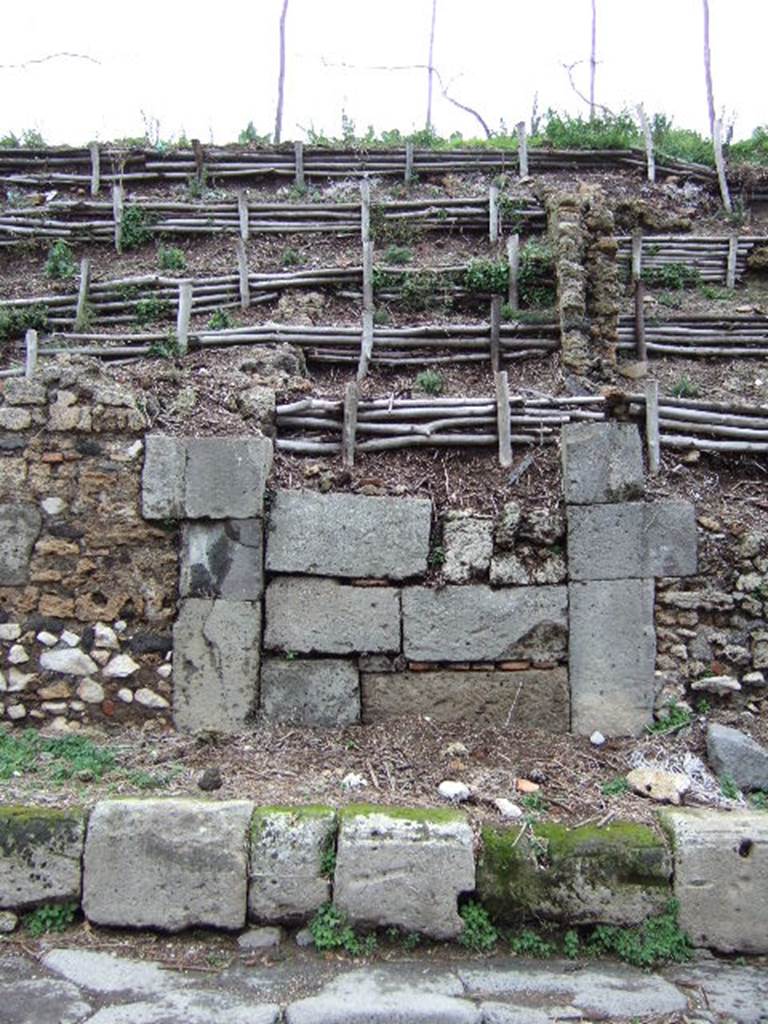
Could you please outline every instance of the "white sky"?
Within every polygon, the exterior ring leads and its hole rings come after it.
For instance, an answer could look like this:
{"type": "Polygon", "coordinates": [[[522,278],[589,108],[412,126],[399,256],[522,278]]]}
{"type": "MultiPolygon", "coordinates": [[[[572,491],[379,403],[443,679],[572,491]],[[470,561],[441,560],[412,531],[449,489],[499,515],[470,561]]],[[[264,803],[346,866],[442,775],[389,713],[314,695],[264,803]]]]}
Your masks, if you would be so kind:
{"type": "MultiPolygon", "coordinates": [[[[163,139],[184,133],[206,141],[231,142],[251,119],[260,133],[272,132],[276,97],[278,0],[216,0],[203,4],[188,0],[129,0],[121,5],[97,0],[35,0],[34,5],[4,4],[0,42],[0,65],[17,64],[63,50],[88,55],[100,63],[63,58],[18,69],[0,66],[0,135],[36,127],[49,142],[74,144],[144,133],[143,115],[158,122],[163,139]]],[[[426,64],[431,0],[290,0],[287,28],[287,70],[283,138],[302,138],[310,125],[339,134],[342,108],[362,131],[367,125],[405,130],[424,126],[427,72],[360,70],[374,65],[426,64]]],[[[572,92],[561,64],[589,58],[591,0],[438,0],[434,62],[455,97],[478,110],[492,128],[530,118],[534,94],[538,93],[540,111],[550,107],[585,113],[587,109],[572,92]]],[[[648,112],[664,111],[680,126],[706,131],[706,102],[703,73],[701,0],[598,0],[598,56],[597,99],[614,110],[643,101],[648,112]]],[[[768,122],[763,90],[768,17],[768,0],[710,0],[715,103],[736,123],[736,138],[748,136],[755,126],[768,122]]],[[[444,101],[436,88],[433,117],[438,133],[480,134],[478,122],[444,101]]],[[[583,93],[587,91],[587,64],[575,70],[583,93]]]]}

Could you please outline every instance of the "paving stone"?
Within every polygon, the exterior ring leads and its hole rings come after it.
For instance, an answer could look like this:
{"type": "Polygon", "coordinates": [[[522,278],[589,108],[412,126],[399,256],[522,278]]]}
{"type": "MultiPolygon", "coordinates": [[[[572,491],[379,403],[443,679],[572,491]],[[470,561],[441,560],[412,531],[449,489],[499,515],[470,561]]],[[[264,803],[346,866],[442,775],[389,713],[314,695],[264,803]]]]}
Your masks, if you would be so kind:
{"type": "Polygon", "coordinates": [[[430,812],[396,809],[390,814],[386,810],[357,813],[353,807],[344,811],[339,834],[334,882],[334,903],[356,924],[375,927],[395,926],[441,939],[455,938],[464,926],[457,909],[458,894],[474,890],[475,874],[471,829],[463,816],[446,811],[430,812]]]}
{"type": "Polygon", "coordinates": [[[728,776],[740,790],[768,790],[768,749],[761,745],[739,730],[716,723],[710,723],[707,728],[706,742],[709,763],[719,777],[728,776]]]}
{"type": "Polygon", "coordinates": [[[190,981],[182,974],[170,973],[159,965],[150,961],[129,959],[105,952],[74,948],[55,948],[44,954],[41,961],[46,969],[65,978],[70,982],[93,993],[115,995],[160,995],[187,985],[190,981]]]}
{"type": "Polygon", "coordinates": [[[12,502],[0,503],[0,586],[14,586],[26,583],[28,579],[30,559],[33,547],[40,533],[42,522],[41,514],[34,505],[12,502]]]}
{"type": "Polygon", "coordinates": [[[0,1023],[5,1024],[80,1024],[91,1019],[92,1007],[83,997],[75,985],[57,979],[43,978],[32,979],[22,978],[9,983],[0,980],[0,1023]]]}
{"type": "Polygon", "coordinates": [[[400,647],[400,593],[398,589],[386,587],[356,587],[309,577],[279,577],[267,586],[265,607],[266,621],[264,645],[267,649],[309,653],[313,652],[342,654],[397,651],[400,647]]]}
{"type": "Polygon", "coordinates": [[[291,659],[266,657],[262,665],[261,678],[261,715],[268,720],[310,726],[338,727],[360,721],[360,686],[358,669],[352,661],[337,659],[291,659]]]}
{"type": "Polygon", "coordinates": [[[361,677],[362,689],[363,721],[368,724],[405,717],[426,716],[437,722],[463,721],[477,725],[497,725],[501,723],[528,728],[538,728],[560,733],[568,731],[570,723],[570,701],[567,670],[563,668],[548,670],[508,671],[459,671],[443,670],[420,672],[363,673],[361,677]]]}
{"type": "Polygon", "coordinates": [[[568,551],[570,580],[589,580],[689,576],[697,571],[697,542],[695,508],[691,503],[683,501],[657,501],[653,503],[623,503],[586,506],[572,505],[568,511],[568,551]]]}
{"type": "Polygon", "coordinates": [[[549,1010],[533,1008],[529,1006],[511,1005],[503,1003],[487,1002],[481,1006],[483,1024],[553,1024],[553,1021],[578,1021],[582,1019],[581,1013],[573,1008],[553,1008],[554,1012],[549,1010]]]}
{"type": "Polygon", "coordinates": [[[306,573],[342,577],[377,577],[397,580],[426,572],[430,541],[431,503],[428,499],[400,498],[278,490],[270,506],[266,558],[267,569],[274,572],[306,573]]]}
{"type": "Polygon", "coordinates": [[[0,807],[0,908],[22,909],[40,904],[68,900],[79,900],[81,888],[81,865],[85,828],[84,814],[76,809],[62,810],[17,806],[0,807]]]}
{"type": "Polygon", "coordinates": [[[569,665],[572,711],[572,728],[575,733],[589,735],[597,729],[607,736],[640,734],[652,718],[655,694],[655,664],[654,583],[647,580],[621,580],[579,583],[569,585],[570,626],[569,639],[569,665]]]}
{"type": "Polygon", "coordinates": [[[272,464],[272,443],[268,438],[252,436],[243,438],[225,437],[190,438],[186,440],[187,456],[185,483],[184,514],[188,519],[244,519],[262,516],[265,484],[272,464]]]}
{"type": "Polygon", "coordinates": [[[262,519],[252,518],[242,520],[232,519],[211,523],[194,522],[185,524],[183,529],[179,586],[181,597],[212,598],[223,598],[231,600],[260,600],[263,590],[262,519]]]}
{"type": "Polygon", "coordinates": [[[184,515],[184,487],[186,464],[186,448],[182,438],[163,435],[151,434],[145,437],[145,457],[142,476],[142,514],[147,519],[177,519],[184,515]]]}
{"type": "Polygon", "coordinates": [[[660,818],[672,836],[675,864],[674,889],[679,905],[678,922],[695,943],[729,953],[768,953],[768,814],[756,811],[716,811],[705,809],[665,810],[660,818]]]}
{"type": "Polygon", "coordinates": [[[290,809],[257,809],[253,821],[249,880],[248,915],[250,920],[297,924],[308,920],[330,897],[331,888],[324,858],[335,847],[336,815],[332,808],[313,807],[290,809]]]}
{"type": "Polygon", "coordinates": [[[418,661],[495,661],[507,659],[527,659],[558,660],[565,651],[567,623],[567,588],[558,586],[524,587],[497,591],[483,585],[446,586],[438,590],[422,587],[405,587],[402,596],[403,614],[404,652],[407,658],[418,661]]]}
{"type": "Polygon", "coordinates": [[[704,964],[683,965],[668,970],[670,980],[700,992],[706,1005],[712,1013],[722,1015],[718,1019],[732,1020],[741,1024],[765,1024],[768,1019],[768,973],[763,966],[742,966],[710,960],[704,964]]]}
{"type": "Polygon", "coordinates": [[[443,531],[443,544],[445,559],[441,572],[444,579],[450,583],[462,583],[487,576],[493,551],[493,520],[486,517],[475,516],[462,512],[447,513],[443,531]]]}
{"type": "Polygon", "coordinates": [[[255,1005],[249,999],[242,999],[224,992],[197,990],[193,992],[177,992],[166,995],[157,1000],[131,1003],[102,1008],[89,1020],[87,1024],[210,1024],[216,1020],[224,1024],[277,1024],[280,1018],[280,1007],[274,1004],[255,1005]]]}
{"type": "Polygon", "coordinates": [[[639,432],[634,424],[609,423],[580,423],[564,425],[561,435],[561,449],[563,469],[563,487],[567,503],[589,504],[604,502],[625,501],[643,496],[644,484],[642,450],[639,432]]]}
{"type": "Polygon", "coordinates": [[[258,704],[260,655],[261,611],[259,602],[192,599],[181,601],[178,617],[174,625],[173,692],[175,725],[179,730],[190,732],[207,729],[230,733],[242,730],[249,715],[258,704]]]}
{"type": "Polygon", "coordinates": [[[98,924],[133,927],[154,927],[173,932],[197,925],[241,930],[245,923],[247,895],[248,831],[254,804],[247,801],[210,802],[175,798],[171,799],[103,801],[97,804],[90,817],[84,860],[83,908],[88,919],[98,924]]]}

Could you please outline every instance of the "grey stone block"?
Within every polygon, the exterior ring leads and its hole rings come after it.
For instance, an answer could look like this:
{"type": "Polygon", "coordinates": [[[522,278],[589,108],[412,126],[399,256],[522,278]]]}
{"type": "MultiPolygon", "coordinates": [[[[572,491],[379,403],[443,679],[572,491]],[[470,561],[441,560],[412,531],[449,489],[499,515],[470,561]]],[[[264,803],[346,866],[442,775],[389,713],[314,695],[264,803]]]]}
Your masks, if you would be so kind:
{"type": "Polygon", "coordinates": [[[464,721],[473,725],[496,726],[502,723],[525,728],[537,728],[559,733],[567,732],[570,724],[570,708],[567,669],[559,668],[550,670],[506,671],[459,671],[395,672],[362,675],[363,721],[367,724],[406,717],[425,716],[436,722],[464,721]]]}
{"type": "Polygon", "coordinates": [[[564,424],[561,436],[561,449],[563,472],[563,485],[566,502],[584,504],[621,501],[642,497],[644,488],[642,449],[639,431],[635,425],[615,422],[564,424]]]}
{"type": "Polygon", "coordinates": [[[431,519],[431,502],[426,499],[380,497],[334,493],[330,494],[282,490],[277,492],[270,508],[266,556],[266,564],[269,571],[345,577],[373,577],[400,579],[426,572],[429,551],[431,519]]]}
{"type": "Polygon", "coordinates": [[[360,691],[358,670],[353,662],[339,659],[303,659],[265,658],[261,673],[261,711],[264,718],[274,721],[310,726],[338,727],[358,722],[360,718],[360,691]]]}
{"type": "Polygon", "coordinates": [[[261,518],[242,519],[230,519],[212,523],[196,522],[185,524],[182,536],[182,548],[180,572],[180,593],[182,597],[209,597],[236,600],[258,600],[263,592],[263,528],[261,518]]]}
{"type": "Polygon", "coordinates": [[[308,577],[286,577],[273,580],[266,589],[266,613],[265,648],[275,650],[345,654],[356,653],[377,653],[400,650],[400,591],[386,587],[356,587],[308,577]]]}
{"type": "Polygon", "coordinates": [[[448,513],[443,530],[443,544],[445,559],[442,569],[442,577],[450,583],[461,583],[487,576],[493,550],[493,521],[489,518],[469,515],[465,513],[448,513]]]}
{"type": "Polygon", "coordinates": [[[705,809],[663,811],[662,820],[672,837],[675,864],[674,881],[675,898],[679,901],[678,921],[696,945],[705,946],[729,953],[766,954],[768,948],[768,814],[756,811],[720,811],[705,809]]]}
{"type": "Polygon", "coordinates": [[[75,810],[58,810],[16,806],[0,807],[0,908],[23,909],[40,904],[69,900],[79,900],[81,888],[81,862],[85,832],[85,820],[82,812],[75,810]]]}
{"type": "Polygon", "coordinates": [[[186,441],[187,455],[185,486],[184,513],[187,518],[231,519],[245,519],[262,515],[265,484],[272,464],[272,443],[268,438],[252,436],[244,438],[222,437],[191,438],[186,441]]]}
{"type": "Polygon", "coordinates": [[[442,939],[456,938],[464,926],[457,909],[458,894],[474,891],[475,870],[471,829],[465,819],[457,814],[455,818],[443,812],[397,810],[396,814],[388,814],[386,808],[368,813],[358,813],[353,808],[343,813],[338,842],[334,887],[334,902],[354,924],[375,927],[393,926],[442,939]]]}
{"type": "Polygon", "coordinates": [[[177,519],[184,515],[184,487],[186,463],[186,451],[184,439],[172,436],[150,434],[145,437],[145,456],[142,477],[142,514],[147,519],[177,519]]]}
{"type": "Polygon", "coordinates": [[[696,574],[697,568],[697,537],[694,505],[684,501],[659,501],[652,503],[624,503],[584,506],[572,505],[568,511],[568,553],[570,579],[575,580],[603,580],[670,576],[679,577],[696,574]]]}
{"type": "Polygon", "coordinates": [[[324,857],[335,848],[336,816],[332,808],[313,807],[294,809],[257,809],[253,821],[249,880],[248,915],[250,920],[296,924],[306,921],[331,897],[330,878],[325,870],[324,857]]]}
{"type": "Polygon", "coordinates": [[[410,586],[402,591],[404,652],[408,658],[425,661],[492,661],[521,658],[556,660],[564,654],[567,623],[567,588],[558,586],[524,587],[496,591],[484,585],[449,586],[439,590],[410,586]]]}
{"type": "Polygon", "coordinates": [[[13,586],[26,583],[29,575],[29,564],[33,547],[40,533],[42,522],[41,514],[35,506],[14,502],[0,503],[0,586],[13,586]]]}
{"type": "Polygon", "coordinates": [[[742,790],[768,790],[768,750],[740,730],[715,723],[710,723],[707,728],[706,742],[707,746],[707,755],[711,766],[720,777],[727,776],[742,790]]]}
{"type": "Polygon", "coordinates": [[[83,886],[83,908],[87,918],[94,923],[121,927],[144,927],[175,931],[198,925],[241,930],[246,919],[248,861],[248,833],[254,804],[247,801],[209,802],[177,798],[109,800],[98,803],[91,814],[85,848],[83,886]]]}
{"type": "Polygon", "coordinates": [[[174,689],[174,720],[176,727],[182,731],[212,730],[224,732],[236,732],[243,729],[248,715],[257,707],[260,657],[261,609],[257,602],[189,599],[181,603],[173,633],[174,641],[173,675],[174,689]]]}
{"type": "Polygon", "coordinates": [[[570,622],[569,643],[569,662],[572,709],[572,728],[575,733],[590,735],[596,729],[607,736],[639,734],[652,719],[655,690],[654,582],[647,580],[620,580],[579,583],[569,585],[570,622]]]}

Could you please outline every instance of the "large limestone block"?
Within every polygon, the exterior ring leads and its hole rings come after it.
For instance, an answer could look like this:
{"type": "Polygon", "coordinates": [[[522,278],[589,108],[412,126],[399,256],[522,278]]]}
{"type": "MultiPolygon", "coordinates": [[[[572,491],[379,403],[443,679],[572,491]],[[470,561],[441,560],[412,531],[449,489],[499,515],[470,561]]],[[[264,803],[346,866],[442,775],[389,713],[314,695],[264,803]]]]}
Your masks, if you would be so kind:
{"type": "Polygon", "coordinates": [[[186,449],[184,439],[171,436],[150,434],[145,437],[145,456],[142,477],[142,514],[147,519],[177,519],[183,515],[184,505],[184,487],[186,464],[186,449]]]}
{"type": "Polygon", "coordinates": [[[358,669],[352,661],[331,658],[312,659],[266,658],[262,666],[261,679],[261,710],[263,717],[269,720],[299,725],[337,727],[359,722],[360,716],[360,690],[358,669]]]}
{"type": "Polygon", "coordinates": [[[564,493],[567,502],[582,504],[623,501],[642,496],[644,488],[642,449],[639,431],[635,425],[615,422],[595,423],[587,422],[564,425],[561,436],[564,493]]]}
{"type": "Polygon", "coordinates": [[[475,870],[471,829],[463,816],[450,811],[432,811],[368,807],[360,808],[351,807],[344,810],[339,834],[334,882],[334,902],[354,924],[372,927],[394,926],[440,939],[455,938],[462,930],[462,922],[457,909],[458,894],[474,891],[475,870]]]}
{"type": "Polygon", "coordinates": [[[259,600],[263,591],[263,543],[261,518],[231,519],[213,522],[192,522],[185,525],[182,536],[182,549],[180,573],[180,592],[182,597],[209,597],[233,600],[259,600]]]}
{"type": "Polygon", "coordinates": [[[244,728],[247,717],[258,706],[261,610],[259,602],[190,599],[181,603],[179,614],[173,630],[174,648],[173,671],[174,693],[174,723],[182,731],[214,730],[224,732],[236,732],[244,728]]]}
{"type": "Polygon", "coordinates": [[[639,578],[670,576],[680,577],[695,574],[697,570],[697,537],[694,505],[684,501],[658,501],[653,503],[622,503],[585,506],[570,506],[568,510],[568,555],[570,579],[575,580],[589,580],[639,578]]]}
{"type": "Polygon", "coordinates": [[[561,586],[522,587],[496,591],[484,585],[449,586],[439,590],[410,586],[402,591],[404,652],[408,658],[423,661],[493,661],[518,658],[548,660],[559,659],[564,652],[567,623],[567,590],[561,586]]]}
{"type": "Polygon", "coordinates": [[[270,508],[266,563],[269,571],[348,577],[406,578],[426,571],[430,543],[431,501],[424,499],[320,493],[282,490],[277,492],[270,508]]]}
{"type": "Polygon", "coordinates": [[[187,518],[230,519],[244,519],[262,515],[265,485],[272,463],[272,441],[263,437],[230,438],[226,436],[187,439],[187,454],[184,513],[187,518]]]}
{"type": "Polygon", "coordinates": [[[439,722],[463,721],[475,725],[492,725],[507,724],[528,728],[538,728],[558,733],[567,732],[570,725],[570,708],[567,670],[563,667],[551,670],[504,671],[459,671],[443,670],[420,672],[362,673],[363,722],[367,724],[405,717],[424,716],[439,722]]]}
{"type": "Polygon", "coordinates": [[[31,505],[14,502],[0,503],[0,586],[13,586],[26,583],[29,575],[29,564],[33,546],[41,531],[42,517],[37,508],[31,505]]]}
{"type": "Polygon", "coordinates": [[[246,918],[249,830],[254,805],[248,801],[211,802],[175,798],[108,800],[97,804],[90,817],[84,857],[83,908],[87,918],[94,923],[110,926],[152,928],[175,931],[194,926],[208,926],[229,929],[243,928],[246,918]]]}
{"type": "Polygon", "coordinates": [[[79,900],[81,888],[81,863],[85,833],[85,821],[83,813],[77,809],[61,810],[19,806],[0,807],[0,908],[22,909],[39,904],[68,900],[79,900]]]}
{"type": "Polygon", "coordinates": [[[357,587],[309,577],[284,577],[273,580],[267,587],[265,604],[266,624],[264,645],[267,649],[306,653],[312,652],[341,654],[397,651],[400,647],[400,593],[398,589],[386,587],[357,587]]]}
{"type": "Polygon", "coordinates": [[[706,946],[724,952],[763,954],[768,952],[768,813],[756,811],[721,811],[706,809],[664,810],[661,820],[672,836],[675,867],[674,892],[679,904],[679,923],[696,945],[706,946]]]}
{"type": "Polygon", "coordinates": [[[332,808],[318,806],[294,808],[257,808],[253,820],[249,879],[248,914],[250,921],[298,924],[312,916],[316,910],[330,899],[330,878],[335,848],[336,816],[332,808]]]}
{"type": "Polygon", "coordinates": [[[597,730],[608,736],[640,734],[652,718],[655,690],[654,584],[652,580],[620,580],[578,583],[569,585],[570,624],[569,639],[569,664],[572,710],[572,728],[574,732],[588,735],[597,730]]]}

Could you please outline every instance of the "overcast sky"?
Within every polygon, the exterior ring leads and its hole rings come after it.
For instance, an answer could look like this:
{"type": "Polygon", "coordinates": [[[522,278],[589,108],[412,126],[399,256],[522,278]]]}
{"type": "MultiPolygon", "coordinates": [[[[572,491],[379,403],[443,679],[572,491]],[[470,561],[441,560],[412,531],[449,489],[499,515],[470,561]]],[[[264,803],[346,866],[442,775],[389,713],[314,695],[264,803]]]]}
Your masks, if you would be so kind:
{"type": "MultiPolygon", "coordinates": [[[[180,134],[218,142],[232,141],[250,120],[265,135],[273,130],[276,95],[278,23],[281,0],[218,0],[205,4],[174,0],[134,0],[118,5],[96,0],[38,0],[33,4],[4,4],[0,59],[0,135],[36,127],[49,142],[70,144],[144,134],[144,116],[167,138],[180,134]],[[94,61],[65,58],[10,67],[63,51],[86,55],[94,61]]],[[[287,70],[283,138],[303,138],[309,126],[339,134],[343,109],[359,128],[424,127],[427,73],[422,70],[371,70],[376,67],[426,63],[432,0],[290,0],[287,27],[287,70]]],[[[563,65],[589,58],[591,0],[438,0],[434,62],[455,98],[477,109],[493,129],[530,118],[535,93],[541,110],[549,107],[584,113],[588,110],[572,91],[563,65]]],[[[702,0],[598,0],[598,56],[597,99],[613,110],[643,101],[647,110],[670,114],[678,125],[707,130],[702,54],[702,0]]],[[[768,0],[710,0],[715,102],[735,122],[737,139],[768,120],[764,79],[768,0]]],[[[478,134],[478,122],[441,99],[437,88],[433,118],[438,133],[478,134]]],[[[581,91],[588,92],[587,63],[574,70],[581,91]]]]}

